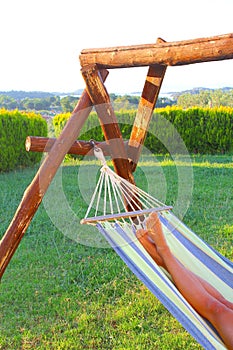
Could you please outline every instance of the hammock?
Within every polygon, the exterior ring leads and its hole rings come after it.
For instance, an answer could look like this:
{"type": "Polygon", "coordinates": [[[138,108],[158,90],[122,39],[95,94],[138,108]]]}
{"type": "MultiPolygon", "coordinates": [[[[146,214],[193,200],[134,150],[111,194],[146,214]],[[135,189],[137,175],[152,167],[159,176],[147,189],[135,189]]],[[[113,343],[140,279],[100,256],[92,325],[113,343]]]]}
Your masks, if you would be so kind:
{"type": "Polygon", "coordinates": [[[81,223],[95,225],[130,269],[163,304],[168,310],[199,343],[206,349],[226,349],[219,336],[211,324],[196,312],[181,294],[173,283],[171,277],[167,271],[157,265],[134,235],[138,228],[143,228],[147,215],[153,211],[158,211],[160,219],[167,242],[174,256],[187,268],[210,283],[227,299],[233,302],[233,263],[213,249],[186,226],[171,212],[171,207],[166,206],[148,194],[119,176],[107,166],[102,152],[99,148],[95,147],[94,151],[97,157],[103,163],[100,172],[100,176],[85,217],[81,223]],[[128,204],[133,209],[129,213],[126,209],[128,204]]]}

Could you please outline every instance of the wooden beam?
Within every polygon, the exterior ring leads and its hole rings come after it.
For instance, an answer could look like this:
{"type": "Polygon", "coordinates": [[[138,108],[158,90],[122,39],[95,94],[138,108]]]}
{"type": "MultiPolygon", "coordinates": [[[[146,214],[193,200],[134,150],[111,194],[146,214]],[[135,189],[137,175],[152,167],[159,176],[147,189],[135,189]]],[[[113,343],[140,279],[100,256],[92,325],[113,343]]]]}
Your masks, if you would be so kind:
{"type": "Polygon", "coordinates": [[[107,144],[109,144],[110,150],[111,155],[116,173],[120,176],[128,180],[129,182],[134,183],[134,179],[131,172],[129,165],[127,154],[126,154],[123,140],[119,125],[112,106],[109,95],[104,85],[96,65],[92,65],[84,68],[82,72],[86,85],[87,90],[98,115],[100,122],[107,144]]]}
{"type": "MultiPolygon", "coordinates": [[[[92,103],[87,92],[85,90],[60,136],[56,141],[39,169],[32,182],[26,190],[13,219],[12,220],[8,228],[0,242],[0,279],[19,244],[40,204],[50,184],[66,154],[76,139],[82,127],[92,108],[92,103]]],[[[107,72],[103,70],[103,79],[107,78],[107,72]]]]}
{"type": "Polygon", "coordinates": [[[130,138],[129,143],[129,158],[131,162],[132,171],[135,171],[140,155],[142,146],[143,146],[146,135],[159,93],[167,67],[163,65],[157,65],[150,66],[148,72],[142,94],[139,104],[138,109],[132,129],[130,138]]]}
{"type": "Polygon", "coordinates": [[[171,66],[175,66],[196,63],[229,59],[233,59],[233,33],[230,34],[198,39],[173,42],[166,42],[161,39],[156,44],[152,44],[129,46],[125,46],[95,49],[88,49],[82,50],[79,58],[81,66],[84,67],[88,65],[98,64],[101,68],[120,68],[131,67],[148,66],[156,64],[171,66]]]}
{"type": "MultiPolygon", "coordinates": [[[[52,138],[33,136],[29,136],[26,138],[25,145],[26,151],[37,152],[49,152],[56,141],[56,138],[52,138]]],[[[94,156],[93,148],[89,141],[77,140],[76,140],[68,151],[67,154],[81,155],[92,155],[94,156]]],[[[96,146],[97,146],[102,149],[104,155],[108,156],[110,155],[109,144],[108,146],[106,142],[97,142],[95,141],[96,146]]]]}

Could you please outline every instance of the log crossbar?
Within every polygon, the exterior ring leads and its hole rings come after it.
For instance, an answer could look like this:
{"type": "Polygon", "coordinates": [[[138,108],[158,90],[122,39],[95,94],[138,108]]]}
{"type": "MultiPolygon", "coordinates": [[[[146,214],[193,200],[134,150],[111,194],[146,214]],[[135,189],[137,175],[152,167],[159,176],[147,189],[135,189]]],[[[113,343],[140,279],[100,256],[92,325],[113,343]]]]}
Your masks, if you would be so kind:
{"type": "Polygon", "coordinates": [[[198,39],[172,42],[167,42],[162,39],[158,39],[156,43],[152,44],[129,46],[112,47],[99,49],[88,49],[82,50],[79,58],[82,67],[89,65],[96,64],[100,67],[108,69],[113,68],[121,68],[132,67],[149,66],[155,64],[170,66],[176,66],[196,63],[213,61],[229,59],[233,59],[233,33],[229,34],[198,39]]]}
{"type": "MultiPolygon", "coordinates": [[[[82,51],[79,57],[86,88],[66,125],[58,139],[52,139],[28,137],[26,141],[26,149],[31,151],[48,152],[47,156],[39,169],[32,182],[26,190],[13,218],[0,242],[0,279],[26,231],[50,184],[66,154],[70,153],[83,155],[92,153],[90,143],[76,140],[93,106],[95,106],[106,142],[96,144],[102,148],[104,153],[112,157],[115,170],[119,175],[134,184],[133,172],[136,168],[141,151],[166,70],[167,66],[175,66],[229,59],[233,59],[233,33],[229,34],[192,40],[172,42],[167,42],[159,38],[155,44],[116,47],[99,49],[86,49],[82,51]],[[149,68],[139,104],[137,114],[133,125],[129,142],[124,141],[104,82],[108,74],[106,69],[117,68],[137,67],[148,66],[149,68]]],[[[126,210],[131,211],[130,203],[126,210]]],[[[167,206],[164,210],[170,210],[167,206]]]]}
{"type": "MultiPolygon", "coordinates": [[[[27,152],[50,152],[51,148],[52,148],[56,141],[56,138],[41,137],[35,136],[29,136],[26,138],[25,147],[27,152]]],[[[87,155],[95,156],[94,155],[93,147],[89,141],[77,140],[76,140],[67,152],[67,154],[80,155],[84,156],[87,155]]],[[[108,144],[105,142],[95,142],[95,145],[102,149],[104,155],[109,156],[110,152],[108,144]]]]}
{"type": "MultiPolygon", "coordinates": [[[[36,152],[45,153],[50,152],[57,139],[53,138],[34,136],[27,136],[25,143],[25,148],[27,152],[36,152]]],[[[91,156],[95,157],[93,148],[90,141],[76,140],[67,152],[67,154],[77,155],[84,156],[91,156]]],[[[136,168],[136,166],[138,159],[136,158],[137,154],[135,154],[135,150],[136,146],[131,146],[128,141],[124,141],[124,146],[126,154],[130,156],[130,159],[135,166],[135,167],[132,167],[132,173],[136,168]]],[[[95,141],[95,145],[100,148],[103,152],[104,156],[111,156],[111,153],[109,145],[106,141],[101,142],[95,141]]]]}

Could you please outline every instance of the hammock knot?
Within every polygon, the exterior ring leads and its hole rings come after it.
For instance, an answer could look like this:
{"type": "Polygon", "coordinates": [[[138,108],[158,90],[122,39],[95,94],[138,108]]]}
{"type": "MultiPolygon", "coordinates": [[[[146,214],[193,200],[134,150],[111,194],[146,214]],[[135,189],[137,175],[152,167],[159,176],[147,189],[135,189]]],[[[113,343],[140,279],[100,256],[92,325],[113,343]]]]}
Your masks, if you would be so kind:
{"type": "Polygon", "coordinates": [[[103,166],[106,166],[106,160],[103,153],[102,149],[98,147],[95,144],[94,149],[94,154],[99,161],[100,159],[100,163],[101,162],[103,166]]]}

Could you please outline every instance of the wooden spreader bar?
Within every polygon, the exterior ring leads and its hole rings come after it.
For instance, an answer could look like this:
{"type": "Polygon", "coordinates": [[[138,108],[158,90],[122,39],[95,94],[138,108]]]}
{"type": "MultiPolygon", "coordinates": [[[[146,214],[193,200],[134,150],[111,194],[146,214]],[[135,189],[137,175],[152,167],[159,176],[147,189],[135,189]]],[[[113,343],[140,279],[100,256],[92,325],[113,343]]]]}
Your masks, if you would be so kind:
{"type": "MultiPolygon", "coordinates": [[[[58,139],[35,138],[29,137],[26,142],[27,151],[49,152],[33,180],[26,190],[15,214],[8,228],[0,242],[0,279],[3,274],[43,198],[50,184],[66,154],[70,153],[84,155],[91,152],[91,144],[76,140],[93,106],[95,107],[106,142],[99,144],[96,140],[96,145],[103,149],[103,153],[111,156],[116,173],[131,183],[135,184],[132,173],[136,168],[141,151],[166,70],[167,66],[176,66],[195,63],[233,59],[233,33],[229,34],[192,40],[179,41],[169,43],[159,38],[155,44],[126,46],[98,49],[87,49],[82,51],[80,55],[81,71],[85,82],[86,88],[66,125],[58,139]],[[107,68],[117,68],[138,67],[147,65],[149,68],[129,141],[124,141],[104,82],[108,74],[107,68]]],[[[143,215],[143,209],[137,215],[128,203],[127,206],[128,216],[143,215]]],[[[85,221],[90,220],[96,221],[96,217],[85,221]]],[[[170,210],[169,206],[162,210],[170,210]]],[[[106,221],[106,216],[102,219],[106,221]]]]}
{"type": "Polygon", "coordinates": [[[172,209],[172,206],[164,206],[160,207],[157,207],[145,209],[134,211],[120,213],[112,214],[108,214],[103,216],[99,216],[87,218],[81,220],[81,224],[93,224],[98,222],[111,221],[122,219],[133,218],[140,216],[140,217],[144,215],[144,214],[148,214],[154,212],[168,211],[172,209]]]}

